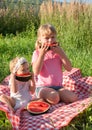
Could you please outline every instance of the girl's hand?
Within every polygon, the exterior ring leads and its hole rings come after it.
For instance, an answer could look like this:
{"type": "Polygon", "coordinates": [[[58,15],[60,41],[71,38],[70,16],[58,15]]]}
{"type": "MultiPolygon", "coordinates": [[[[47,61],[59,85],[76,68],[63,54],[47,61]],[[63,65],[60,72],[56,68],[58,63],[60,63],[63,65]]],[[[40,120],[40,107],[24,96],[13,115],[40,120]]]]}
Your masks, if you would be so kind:
{"type": "Polygon", "coordinates": [[[33,72],[30,72],[31,77],[30,80],[34,80],[34,76],[33,72]]]}
{"type": "Polygon", "coordinates": [[[54,46],[56,47],[51,47],[51,49],[53,52],[59,54],[60,56],[63,52],[62,48],[59,46],[54,46]]]}
{"type": "Polygon", "coordinates": [[[39,48],[40,55],[43,56],[45,55],[48,50],[49,47],[45,45],[42,45],[41,48],[39,48]]]}

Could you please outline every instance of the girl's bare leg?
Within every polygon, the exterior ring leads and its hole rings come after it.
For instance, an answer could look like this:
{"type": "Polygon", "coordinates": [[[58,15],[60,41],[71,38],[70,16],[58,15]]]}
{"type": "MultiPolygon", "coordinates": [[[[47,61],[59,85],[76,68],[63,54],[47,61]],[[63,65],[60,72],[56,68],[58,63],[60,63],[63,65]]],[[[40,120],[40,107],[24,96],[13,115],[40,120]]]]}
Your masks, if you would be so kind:
{"type": "Polygon", "coordinates": [[[64,88],[63,88],[59,90],[60,100],[66,103],[69,103],[77,101],[78,99],[77,95],[71,91],[64,88]]]}
{"type": "Polygon", "coordinates": [[[6,103],[11,110],[14,111],[14,110],[13,108],[15,104],[15,100],[14,99],[9,97],[10,96],[2,95],[0,97],[0,101],[3,101],[1,102],[6,103]]]}
{"type": "Polygon", "coordinates": [[[40,98],[44,98],[43,99],[51,104],[57,104],[59,101],[60,100],[58,92],[51,88],[45,88],[41,90],[40,94],[40,98]]]}

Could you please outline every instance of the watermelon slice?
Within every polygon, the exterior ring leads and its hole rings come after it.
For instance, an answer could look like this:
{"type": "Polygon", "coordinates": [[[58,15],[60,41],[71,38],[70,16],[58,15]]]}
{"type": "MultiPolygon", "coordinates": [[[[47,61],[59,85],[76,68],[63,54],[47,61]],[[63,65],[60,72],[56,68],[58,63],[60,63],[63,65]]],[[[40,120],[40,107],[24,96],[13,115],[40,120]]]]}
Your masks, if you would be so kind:
{"type": "MultiPolygon", "coordinates": [[[[57,41],[56,43],[49,44],[47,43],[44,45],[48,46],[48,50],[50,50],[52,46],[53,47],[59,46],[58,45],[57,41]]],[[[41,48],[41,46],[38,47],[41,48]]]]}
{"type": "Polygon", "coordinates": [[[44,113],[48,111],[50,107],[50,104],[47,103],[43,101],[30,101],[32,102],[28,103],[27,108],[28,112],[29,112],[33,114],[40,114],[44,113]]]}
{"type": "Polygon", "coordinates": [[[48,50],[52,49],[50,48],[52,47],[56,47],[58,45],[56,43],[48,44],[47,42],[46,46],[49,46],[48,50]]]}
{"type": "Polygon", "coordinates": [[[32,75],[30,73],[27,73],[23,74],[16,74],[16,78],[15,76],[16,80],[18,80],[24,82],[28,81],[29,80],[30,80],[32,75]]]}

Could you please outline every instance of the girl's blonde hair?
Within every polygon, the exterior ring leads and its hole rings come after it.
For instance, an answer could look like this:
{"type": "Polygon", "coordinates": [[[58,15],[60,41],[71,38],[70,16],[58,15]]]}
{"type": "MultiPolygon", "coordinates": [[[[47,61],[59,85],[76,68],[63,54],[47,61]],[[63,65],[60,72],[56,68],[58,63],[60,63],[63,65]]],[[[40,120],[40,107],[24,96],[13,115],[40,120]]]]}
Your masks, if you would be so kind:
{"type": "Polygon", "coordinates": [[[10,61],[10,66],[9,64],[10,68],[10,72],[12,73],[16,73],[20,66],[26,64],[24,63],[28,63],[28,65],[29,65],[28,61],[23,57],[18,57],[14,58],[14,59],[10,61]]]}
{"type": "Polygon", "coordinates": [[[10,61],[9,68],[10,66],[10,72],[13,72],[13,68],[14,69],[16,64],[20,58],[21,57],[18,57],[14,58],[14,59],[10,61]]]}
{"type": "Polygon", "coordinates": [[[35,44],[35,48],[38,49],[39,47],[40,45],[41,47],[40,39],[39,39],[41,35],[46,35],[46,36],[54,34],[55,36],[57,34],[56,30],[53,25],[49,24],[43,24],[45,25],[41,25],[38,30],[37,33],[37,38],[38,36],[36,43],[35,44]]]}

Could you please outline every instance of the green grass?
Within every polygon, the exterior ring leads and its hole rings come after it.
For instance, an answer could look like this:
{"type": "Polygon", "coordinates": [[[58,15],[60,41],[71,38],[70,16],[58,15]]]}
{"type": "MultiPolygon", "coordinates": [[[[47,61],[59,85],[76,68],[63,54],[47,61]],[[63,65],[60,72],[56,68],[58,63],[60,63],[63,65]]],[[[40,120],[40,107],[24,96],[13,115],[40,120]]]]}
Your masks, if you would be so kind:
{"type": "Polygon", "coordinates": [[[0,112],[0,130],[12,130],[12,127],[9,121],[6,117],[5,113],[1,111],[0,112]]]}

